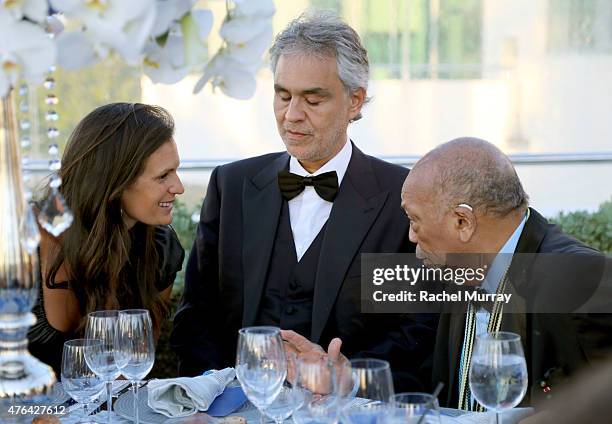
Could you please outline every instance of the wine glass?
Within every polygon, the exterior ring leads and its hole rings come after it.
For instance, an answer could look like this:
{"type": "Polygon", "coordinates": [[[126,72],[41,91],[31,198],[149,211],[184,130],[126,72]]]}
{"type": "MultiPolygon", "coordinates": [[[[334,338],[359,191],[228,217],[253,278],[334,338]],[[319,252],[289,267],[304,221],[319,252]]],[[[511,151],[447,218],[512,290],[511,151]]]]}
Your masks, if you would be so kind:
{"type": "Polygon", "coordinates": [[[431,394],[416,392],[408,392],[394,395],[392,399],[390,407],[387,409],[385,423],[430,424],[440,424],[441,422],[439,410],[439,406],[437,398],[431,394]]]}
{"type": "Polygon", "coordinates": [[[526,393],[528,381],[527,368],[521,341],[519,335],[508,332],[495,332],[481,334],[476,337],[469,374],[469,383],[471,392],[475,399],[484,407],[495,411],[497,424],[501,421],[499,413],[504,410],[513,408],[520,403],[526,393]]]}
{"type": "Polygon", "coordinates": [[[96,311],[88,314],[85,334],[87,339],[96,339],[101,340],[101,343],[86,350],[85,358],[87,363],[91,370],[104,380],[106,383],[108,402],[107,400],[107,411],[108,423],[111,423],[113,417],[112,404],[112,389],[113,381],[121,374],[115,360],[115,348],[117,328],[119,312],[115,310],[107,310],[105,311],[96,311]]]}
{"type": "Polygon", "coordinates": [[[153,366],[155,358],[155,349],[153,331],[151,318],[148,310],[142,309],[121,310],[119,314],[117,332],[117,338],[115,348],[115,359],[120,370],[124,377],[130,380],[133,389],[134,399],[134,420],[136,424],[139,424],[138,403],[138,381],[143,380],[151,370],[153,366]]]}
{"type": "Polygon", "coordinates": [[[375,422],[381,419],[385,411],[385,405],[391,401],[394,395],[394,391],[390,364],[386,361],[378,359],[366,358],[362,359],[354,359],[343,365],[340,369],[338,377],[339,392],[345,399],[342,409],[342,416],[344,421],[356,424],[366,422],[375,422]],[[376,402],[363,403],[365,399],[376,402]]]}
{"type": "Polygon", "coordinates": [[[301,406],[294,411],[293,419],[296,424],[325,424],[338,422],[338,412],[339,402],[336,366],[324,356],[316,354],[302,354],[296,362],[293,386],[300,398],[301,406]]]}
{"type": "Polygon", "coordinates": [[[91,423],[95,421],[87,421],[89,415],[88,408],[89,404],[101,394],[104,390],[104,381],[90,369],[85,359],[86,350],[100,347],[103,341],[96,339],[75,339],[64,342],[61,368],[61,376],[62,388],[76,401],[83,404],[83,416],[79,423],[91,423]]]}
{"type": "Polygon", "coordinates": [[[266,407],[263,412],[277,424],[281,424],[293,414],[297,409],[301,407],[303,400],[301,393],[289,381],[285,381],[278,395],[271,404],[266,407]]]}
{"type": "Polygon", "coordinates": [[[284,349],[279,328],[266,326],[239,329],[236,364],[236,375],[246,396],[261,413],[261,423],[265,423],[264,410],[271,405],[280,392],[287,375],[287,366],[284,349]]]}

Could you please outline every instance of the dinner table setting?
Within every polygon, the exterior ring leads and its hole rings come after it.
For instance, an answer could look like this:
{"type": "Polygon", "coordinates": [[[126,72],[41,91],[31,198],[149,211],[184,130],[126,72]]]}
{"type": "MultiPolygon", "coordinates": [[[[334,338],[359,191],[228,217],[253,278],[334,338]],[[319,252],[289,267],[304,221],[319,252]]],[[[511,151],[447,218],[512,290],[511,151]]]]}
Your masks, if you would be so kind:
{"type": "Polygon", "coordinates": [[[235,366],[217,370],[209,370],[200,376],[145,380],[154,365],[155,351],[151,319],[147,310],[125,310],[121,311],[99,311],[89,314],[84,338],[67,341],[64,346],[61,377],[54,390],[56,403],[62,407],[62,413],[40,422],[81,423],[132,423],[143,424],[176,423],[192,424],[201,423],[228,424],[252,423],[297,424],[367,424],[388,423],[443,424],[516,423],[533,413],[532,408],[517,408],[527,390],[527,372],[520,342],[512,333],[491,333],[484,337],[477,337],[470,374],[470,390],[475,402],[485,407],[487,412],[475,412],[439,407],[437,396],[443,384],[439,384],[434,393],[395,393],[390,366],[387,361],[371,358],[345,359],[333,362],[324,354],[305,354],[299,356],[285,349],[280,329],[268,326],[249,327],[239,330],[235,366]]]}

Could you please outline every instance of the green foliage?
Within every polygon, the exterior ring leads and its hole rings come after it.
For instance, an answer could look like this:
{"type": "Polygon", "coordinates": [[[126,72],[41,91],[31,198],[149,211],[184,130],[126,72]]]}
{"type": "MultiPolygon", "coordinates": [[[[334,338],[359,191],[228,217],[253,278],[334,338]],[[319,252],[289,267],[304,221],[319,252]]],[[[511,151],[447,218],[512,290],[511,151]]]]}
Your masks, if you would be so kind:
{"type": "Polygon", "coordinates": [[[197,222],[192,221],[192,215],[195,213],[199,213],[199,207],[189,210],[187,206],[181,201],[177,200],[174,205],[172,226],[176,232],[181,243],[186,252],[185,259],[182,270],[178,273],[175,281],[173,290],[175,293],[182,292],[184,281],[184,275],[186,262],[196,234],[197,222]]]}
{"type": "Polygon", "coordinates": [[[561,213],[550,221],[560,226],[565,233],[569,234],[588,245],[606,253],[612,253],[612,200],[602,203],[598,210],[592,213],[585,211],[580,211],[568,213],[561,213]]]}

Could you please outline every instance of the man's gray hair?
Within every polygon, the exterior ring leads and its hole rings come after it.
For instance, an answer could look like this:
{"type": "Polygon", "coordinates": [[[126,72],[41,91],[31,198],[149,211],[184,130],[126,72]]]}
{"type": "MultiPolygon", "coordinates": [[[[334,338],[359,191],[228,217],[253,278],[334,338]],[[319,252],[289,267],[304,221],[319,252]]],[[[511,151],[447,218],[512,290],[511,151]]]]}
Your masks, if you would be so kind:
{"type": "MultiPolygon", "coordinates": [[[[273,44],[269,51],[272,71],[276,72],[276,67],[281,55],[302,53],[323,58],[330,57],[336,57],[338,75],[349,94],[362,87],[367,92],[369,73],[369,63],[366,49],[362,45],[359,35],[347,24],[331,11],[310,11],[304,13],[294,20],[281,32],[277,35],[273,44]]],[[[361,112],[353,120],[361,119],[361,112]]],[[[366,102],[370,99],[366,98],[366,102]]]]}
{"type": "Polygon", "coordinates": [[[519,209],[525,209],[528,205],[528,197],[514,168],[509,158],[494,145],[484,140],[466,137],[453,140],[439,146],[430,152],[420,161],[424,164],[428,162],[435,163],[436,172],[432,183],[439,200],[446,203],[448,207],[452,208],[462,203],[470,205],[475,210],[501,217],[519,209]]]}

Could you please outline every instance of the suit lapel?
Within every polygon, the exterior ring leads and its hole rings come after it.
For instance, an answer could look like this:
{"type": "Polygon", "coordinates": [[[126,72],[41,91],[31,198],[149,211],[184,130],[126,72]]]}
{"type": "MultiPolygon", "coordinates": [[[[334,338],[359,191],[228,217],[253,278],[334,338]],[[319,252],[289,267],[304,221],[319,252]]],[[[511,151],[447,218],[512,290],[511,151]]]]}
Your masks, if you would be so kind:
{"type": "Polygon", "coordinates": [[[254,324],[257,314],[276,233],[282,204],[282,197],[277,182],[277,173],[286,168],[289,160],[289,155],[285,153],[276,158],[272,163],[249,180],[245,180],[243,188],[243,219],[244,237],[242,257],[244,281],[243,326],[250,326],[254,324]]]}
{"type": "Polygon", "coordinates": [[[354,144],[351,159],[328,220],[321,249],[319,263],[316,276],[313,303],[311,338],[313,342],[318,342],[320,338],[348,269],[354,259],[365,236],[387,200],[389,193],[380,189],[369,160],[354,144]]]}

